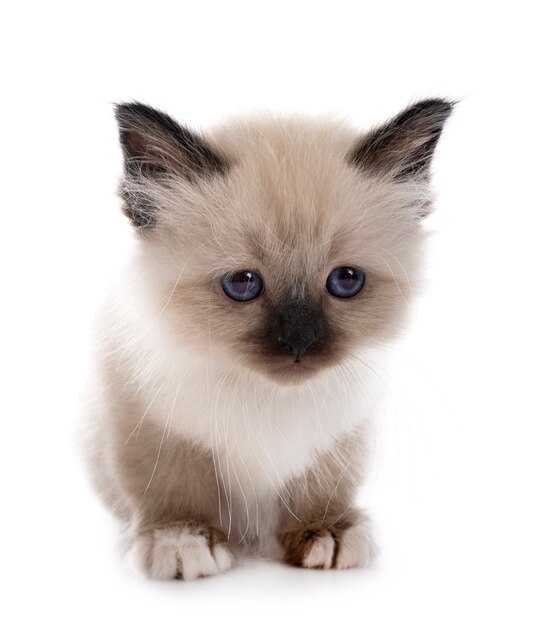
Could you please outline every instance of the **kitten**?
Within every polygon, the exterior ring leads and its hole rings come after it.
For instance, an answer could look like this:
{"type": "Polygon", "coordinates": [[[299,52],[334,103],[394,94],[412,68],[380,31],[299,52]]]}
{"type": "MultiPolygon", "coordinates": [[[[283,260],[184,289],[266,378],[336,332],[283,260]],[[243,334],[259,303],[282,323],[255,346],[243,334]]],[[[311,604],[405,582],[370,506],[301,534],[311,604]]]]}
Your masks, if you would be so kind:
{"type": "Polygon", "coordinates": [[[127,522],[142,569],[153,578],[190,580],[230,569],[239,546],[306,568],[340,569],[367,565],[376,552],[367,515],[352,504],[361,479],[375,397],[366,359],[367,352],[393,338],[400,330],[412,295],[410,282],[418,282],[424,241],[422,218],[430,212],[429,169],[434,150],[453,104],[437,98],[416,103],[385,124],[363,135],[339,122],[293,118],[257,118],[228,123],[206,137],[188,130],[163,113],[139,103],[120,104],[116,109],[125,168],[121,187],[122,207],[137,232],[137,251],[101,318],[97,375],[91,389],[91,462],[97,487],[114,512],[127,522]]]}

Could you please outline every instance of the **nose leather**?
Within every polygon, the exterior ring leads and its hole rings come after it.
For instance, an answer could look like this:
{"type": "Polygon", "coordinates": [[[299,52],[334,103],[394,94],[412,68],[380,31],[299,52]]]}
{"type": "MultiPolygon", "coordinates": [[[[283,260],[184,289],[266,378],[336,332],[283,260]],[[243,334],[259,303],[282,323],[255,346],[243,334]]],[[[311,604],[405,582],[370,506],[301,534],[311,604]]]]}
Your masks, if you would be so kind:
{"type": "Polygon", "coordinates": [[[288,349],[298,362],[302,356],[316,339],[316,332],[313,326],[303,326],[301,327],[291,328],[288,333],[280,337],[280,340],[288,349]]]}
{"type": "Polygon", "coordinates": [[[277,322],[277,340],[288,349],[297,362],[320,337],[323,324],[321,308],[314,303],[304,300],[287,300],[284,305],[278,313],[277,322]]]}

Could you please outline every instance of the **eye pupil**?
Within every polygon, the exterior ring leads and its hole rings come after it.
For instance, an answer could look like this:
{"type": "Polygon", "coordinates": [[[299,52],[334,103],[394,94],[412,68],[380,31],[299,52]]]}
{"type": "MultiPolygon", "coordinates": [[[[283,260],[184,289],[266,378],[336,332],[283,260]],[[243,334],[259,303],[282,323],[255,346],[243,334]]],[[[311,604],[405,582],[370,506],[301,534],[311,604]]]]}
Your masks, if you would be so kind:
{"type": "Polygon", "coordinates": [[[360,292],[365,283],[365,275],[363,271],[352,267],[337,267],[329,274],[326,286],[330,294],[336,297],[343,298],[348,298],[353,296],[360,292]]]}
{"type": "Polygon", "coordinates": [[[353,284],[356,278],[354,271],[350,268],[343,268],[340,273],[339,280],[340,284],[345,288],[350,288],[353,284]]]}
{"type": "Polygon", "coordinates": [[[221,280],[221,285],[223,290],[227,296],[234,300],[242,302],[251,300],[259,296],[263,291],[263,282],[261,276],[256,272],[248,270],[245,270],[225,275],[221,280]]]}
{"type": "Polygon", "coordinates": [[[252,280],[252,276],[250,272],[241,272],[234,275],[232,279],[232,285],[235,290],[240,293],[246,292],[249,287],[252,280]]]}

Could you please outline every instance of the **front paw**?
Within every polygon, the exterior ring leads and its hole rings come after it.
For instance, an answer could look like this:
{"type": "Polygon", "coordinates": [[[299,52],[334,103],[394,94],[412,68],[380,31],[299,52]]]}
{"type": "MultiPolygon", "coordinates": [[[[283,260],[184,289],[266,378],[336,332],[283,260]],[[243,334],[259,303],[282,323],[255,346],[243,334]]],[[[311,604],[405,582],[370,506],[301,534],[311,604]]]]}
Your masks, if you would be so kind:
{"type": "Polygon", "coordinates": [[[220,531],[202,526],[188,524],[155,528],[139,535],[136,540],[135,544],[138,561],[145,573],[153,579],[164,580],[175,579],[192,580],[222,573],[230,569],[234,561],[233,556],[223,535],[220,531]]]}
{"type": "Polygon", "coordinates": [[[296,566],[313,569],[344,569],[368,566],[377,555],[377,548],[372,536],[368,520],[346,527],[323,527],[319,524],[310,524],[280,533],[279,537],[284,549],[286,562],[296,566]]]}

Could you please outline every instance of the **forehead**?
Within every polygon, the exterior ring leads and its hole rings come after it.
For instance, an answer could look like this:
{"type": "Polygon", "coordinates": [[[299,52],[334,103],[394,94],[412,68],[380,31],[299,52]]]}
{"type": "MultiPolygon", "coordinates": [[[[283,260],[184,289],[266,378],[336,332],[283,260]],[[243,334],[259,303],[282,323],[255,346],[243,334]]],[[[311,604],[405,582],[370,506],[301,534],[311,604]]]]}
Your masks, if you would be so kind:
{"type": "Polygon", "coordinates": [[[247,122],[233,125],[218,132],[216,138],[218,145],[231,156],[234,165],[229,175],[229,192],[225,195],[227,221],[237,220],[237,231],[253,245],[254,252],[263,256],[282,254],[287,260],[300,254],[303,248],[322,256],[330,250],[337,233],[342,232],[350,221],[355,198],[355,187],[358,183],[358,175],[348,163],[346,157],[357,136],[341,124],[321,123],[290,119],[247,122]]]}
{"type": "Polygon", "coordinates": [[[347,156],[358,137],[356,133],[342,124],[301,120],[274,120],[234,123],[217,130],[209,140],[233,163],[226,177],[219,178],[204,189],[203,195],[194,195],[189,213],[180,216],[178,231],[181,245],[194,262],[210,269],[211,273],[247,268],[265,268],[280,276],[291,274],[307,275],[335,263],[369,264],[374,250],[389,248],[390,221],[398,219],[388,207],[392,193],[374,179],[367,178],[348,163],[347,156]]]}

